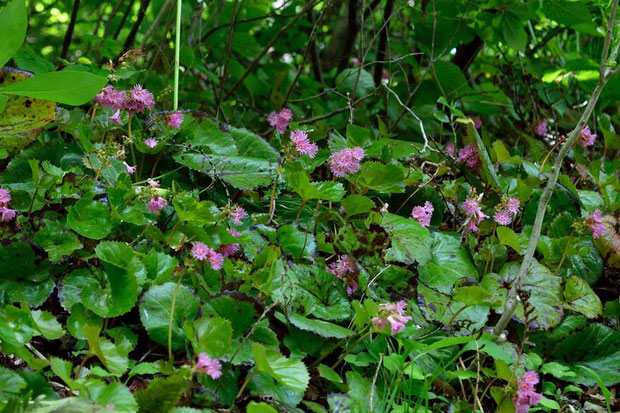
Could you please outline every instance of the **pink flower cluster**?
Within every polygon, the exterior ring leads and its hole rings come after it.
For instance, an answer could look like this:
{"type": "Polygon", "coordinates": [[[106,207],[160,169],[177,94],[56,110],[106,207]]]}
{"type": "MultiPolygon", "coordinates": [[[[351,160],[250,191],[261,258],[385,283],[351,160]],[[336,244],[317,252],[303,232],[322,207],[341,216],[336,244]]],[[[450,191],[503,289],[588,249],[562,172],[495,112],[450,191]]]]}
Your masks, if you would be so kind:
{"type": "Polygon", "coordinates": [[[298,153],[302,155],[307,154],[309,158],[314,158],[318,150],[318,146],[314,142],[310,142],[305,131],[299,129],[292,132],[290,137],[291,141],[295,144],[295,148],[298,153]]]}
{"type": "Polygon", "coordinates": [[[534,388],[539,381],[539,377],[537,373],[533,371],[526,371],[520,379],[516,396],[513,402],[515,409],[515,413],[527,413],[531,407],[539,403],[542,398],[542,394],[535,392],[534,388]]]}
{"type": "Polygon", "coordinates": [[[429,227],[430,223],[434,209],[432,203],[427,200],[423,206],[415,206],[412,211],[412,218],[419,222],[423,227],[429,227]]]}
{"type": "Polygon", "coordinates": [[[536,127],[536,134],[540,136],[544,136],[547,133],[548,129],[547,123],[546,119],[543,119],[536,127]]]}
{"type": "Polygon", "coordinates": [[[586,222],[589,226],[592,231],[592,235],[594,239],[596,239],[603,235],[605,230],[605,227],[603,223],[603,218],[601,214],[600,210],[596,209],[591,215],[586,218],[586,222]]]}
{"type": "Polygon", "coordinates": [[[462,207],[464,212],[470,219],[466,230],[469,232],[474,232],[479,231],[478,224],[490,216],[483,213],[477,201],[473,199],[468,199],[463,202],[462,207]]]}
{"type": "Polygon", "coordinates": [[[16,211],[8,207],[8,203],[9,203],[11,199],[10,193],[7,189],[0,188],[0,213],[2,222],[7,222],[14,219],[16,215],[16,211]]]}
{"type": "Polygon", "coordinates": [[[222,374],[222,367],[220,361],[217,359],[213,359],[204,353],[199,353],[198,361],[195,366],[195,370],[201,373],[205,373],[213,379],[218,379],[222,374]]]}
{"type": "Polygon", "coordinates": [[[139,113],[143,112],[147,109],[153,109],[155,102],[151,93],[140,85],[136,85],[128,91],[119,91],[110,85],[103,88],[101,92],[95,96],[94,101],[102,106],[116,110],[113,116],[109,117],[111,121],[118,124],[122,124],[121,114],[120,110],[126,110],[132,113],[139,113]]]}
{"type": "Polygon", "coordinates": [[[153,138],[148,138],[144,140],[144,144],[150,148],[153,148],[158,145],[159,141],[153,138]]]}
{"type": "Polygon", "coordinates": [[[482,122],[481,118],[477,116],[475,117],[470,116],[469,118],[474,122],[474,125],[476,129],[479,129],[481,127],[482,123],[482,122]]]}
{"type": "Polygon", "coordinates": [[[149,200],[147,203],[147,208],[150,212],[154,213],[158,213],[162,210],[166,208],[167,204],[167,201],[162,197],[158,195],[149,200]]]}
{"type": "Polygon", "coordinates": [[[413,317],[404,315],[407,305],[405,301],[401,300],[394,304],[390,303],[386,303],[380,304],[380,309],[379,316],[373,318],[372,320],[376,328],[381,330],[389,324],[391,325],[391,335],[394,335],[404,328],[407,322],[413,317]]]}
{"type": "Polygon", "coordinates": [[[450,155],[454,156],[455,154],[455,147],[454,143],[450,142],[449,143],[445,145],[445,149],[450,155]]]}
{"type": "Polygon", "coordinates": [[[457,163],[465,163],[470,170],[474,171],[481,168],[482,165],[477,145],[474,143],[470,143],[463,148],[459,150],[458,157],[456,160],[457,163]]]}
{"type": "Polygon", "coordinates": [[[501,225],[506,226],[511,224],[513,218],[518,214],[520,208],[520,203],[517,197],[504,197],[501,205],[496,211],[494,217],[495,222],[501,225]]]}
{"type": "Polygon", "coordinates": [[[281,134],[285,132],[287,127],[289,123],[292,119],[292,113],[290,109],[284,108],[278,113],[272,111],[268,117],[269,124],[277,130],[277,132],[281,134]]]}
{"type": "Polygon", "coordinates": [[[236,226],[242,225],[242,221],[241,220],[247,216],[247,215],[246,211],[241,207],[237,206],[235,208],[231,210],[230,215],[230,217],[236,226]]]}
{"type": "Polygon", "coordinates": [[[220,253],[209,247],[202,242],[198,242],[193,245],[192,249],[192,253],[195,258],[201,261],[206,259],[210,264],[213,270],[220,270],[223,265],[224,256],[220,253]]]}
{"type": "Polygon", "coordinates": [[[174,128],[179,129],[184,119],[184,115],[180,112],[175,112],[171,114],[170,114],[167,119],[167,125],[174,128]]]}
{"type": "Polygon", "coordinates": [[[334,262],[329,265],[326,270],[329,273],[335,275],[339,279],[346,283],[347,294],[352,295],[359,288],[358,279],[358,271],[354,261],[347,255],[342,255],[334,262]]]}
{"type": "Polygon", "coordinates": [[[593,145],[596,139],[597,135],[592,133],[590,130],[589,126],[585,126],[580,133],[578,137],[579,142],[580,142],[584,149],[585,148],[586,148],[593,145]]]}
{"type": "Polygon", "coordinates": [[[357,146],[352,149],[350,148],[346,148],[336,152],[331,155],[328,161],[332,173],[337,177],[343,177],[348,173],[356,173],[360,168],[360,161],[365,157],[365,153],[362,147],[357,146]]]}

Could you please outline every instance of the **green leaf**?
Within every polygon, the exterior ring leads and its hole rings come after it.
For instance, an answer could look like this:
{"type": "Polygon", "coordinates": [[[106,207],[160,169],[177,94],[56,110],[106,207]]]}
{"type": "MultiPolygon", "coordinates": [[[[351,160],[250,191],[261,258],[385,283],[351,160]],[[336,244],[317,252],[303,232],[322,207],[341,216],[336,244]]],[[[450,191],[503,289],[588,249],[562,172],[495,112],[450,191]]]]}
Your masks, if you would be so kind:
{"type": "Polygon", "coordinates": [[[195,353],[207,353],[210,357],[219,358],[230,352],[231,340],[233,331],[232,326],[230,321],[221,317],[203,317],[198,320],[185,322],[185,332],[192,344],[194,348],[195,353]]]}
{"type": "Polygon", "coordinates": [[[136,303],[139,292],[138,283],[145,278],[144,267],[142,263],[129,246],[125,243],[105,241],[99,244],[95,249],[95,253],[102,263],[108,283],[104,288],[98,283],[90,283],[84,287],[81,295],[84,305],[101,317],[113,317],[124,314],[132,309],[136,303]]]}
{"type": "Polygon", "coordinates": [[[14,372],[3,366],[0,366],[0,383],[3,385],[0,388],[0,394],[5,393],[14,394],[19,395],[22,389],[24,389],[27,385],[24,379],[14,372]]]}
{"type": "Polygon", "coordinates": [[[353,176],[350,180],[366,188],[384,192],[396,193],[400,193],[404,192],[404,174],[402,168],[393,164],[386,165],[378,162],[367,162],[362,165],[360,173],[353,176]]]}
{"type": "Polygon", "coordinates": [[[459,279],[466,278],[477,280],[479,276],[477,269],[474,265],[466,249],[462,246],[458,235],[439,232],[434,233],[433,242],[431,249],[432,259],[419,266],[419,278],[421,282],[434,289],[445,294],[451,293],[454,285],[459,279]]]}
{"type": "Polygon", "coordinates": [[[306,367],[302,361],[298,360],[289,359],[278,352],[274,350],[266,348],[257,342],[252,342],[252,351],[258,371],[265,372],[280,383],[293,389],[305,393],[310,377],[306,367]]]}
{"type": "Polygon", "coordinates": [[[247,406],[246,411],[246,413],[277,413],[277,410],[272,407],[266,403],[262,402],[256,403],[258,402],[251,401],[250,402],[247,406]]]}
{"type": "Polygon", "coordinates": [[[277,234],[277,238],[284,251],[292,255],[297,258],[307,258],[313,256],[316,250],[316,244],[314,236],[312,233],[307,233],[303,231],[298,227],[292,224],[288,224],[279,228],[277,234]]]}
{"type": "MultiPolygon", "coordinates": [[[[169,282],[162,285],[151,287],[144,295],[141,302],[139,311],[142,323],[151,339],[161,345],[168,346],[168,332],[171,315],[172,302],[175,294],[176,283],[169,282]]],[[[176,297],[174,312],[172,319],[172,349],[176,351],[185,347],[185,332],[183,328],[184,323],[188,320],[193,320],[196,315],[199,302],[198,298],[194,296],[188,287],[180,284],[176,297]]]]}
{"type": "Polygon", "coordinates": [[[108,339],[99,336],[100,330],[99,328],[91,326],[86,326],[84,332],[90,348],[90,353],[98,357],[99,359],[110,373],[117,376],[121,376],[128,368],[128,358],[126,353],[120,349],[108,339]]]}
{"type": "Polygon", "coordinates": [[[333,182],[320,182],[314,183],[310,182],[306,173],[302,172],[297,172],[286,176],[286,180],[290,184],[294,191],[298,193],[302,198],[302,200],[307,201],[313,199],[319,199],[337,202],[341,200],[345,193],[344,187],[341,183],[333,182]]]}
{"type": "Polygon", "coordinates": [[[503,15],[502,22],[502,30],[503,36],[508,46],[517,51],[524,52],[527,42],[527,36],[521,20],[517,15],[511,12],[507,12],[503,15]]]}
{"type": "Polygon", "coordinates": [[[60,72],[54,72],[44,73],[17,83],[0,88],[0,94],[24,96],[76,106],[88,103],[107,83],[107,78],[95,75],[87,72],[65,70],[60,72]]]}
{"type": "Polygon", "coordinates": [[[242,128],[236,128],[231,126],[227,126],[228,131],[234,140],[239,152],[238,156],[242,157],[255,158],[264,160],[273,163],[279,162],[280,157],[279,153],[268,143],[263,139],[252,132],[242,128]]]}
{"type": "Polygon", "coordinates": [[[429,231],[420,225],[417,221],[392,214],[385,213],[381,225],[388,233],[391,239],[391,246],[386,252],[385,257],[386,261],[395,261],[410,265],[416,262],[420,264],[424,264],[430,260],[432,256],[431,252],[432,240],[433,239],[429,231]]]}
{"type": "MultiPolygon", "coordinates": [[[[71,335],[78,339],[82,340],[86,339],[84,332],[84,328],[87,326],[91,326],[99,329],[103,329],[103,319],[87,309],[81,303],[76,303],[70,309],[71,313],[66,322],[67,329],[71,335]]],[[[79,299],[79,295],[75,298],[79,299]]]]}
{"type": "Polygon", "coordinates": [[[273,175],[273,167],[276,165],[264,159],[238,156],[231,156],[209,155],[190,152],[182,152],[174,155],[174,159],[179,163],[189,168],[202,172],[213,178],[218,178],[238,189],[252,189],[268,185],[271,183],[273,175]]]}
{"type": "Polygon", "coordinates": [[[339,91],[344,94],[349,93],[354,96],[358,97],[362,97],[367,95],[375,88],[375,84],[372,75],[364,69],[356,68],[350,68],[342,71],[336,78],[336,84],[339,91]]]}
{"type": "Polygon", "coordinates": [[[486,306],[495,307],[499,306],[498,301],[494,298],[492,293],[482,287],[475,285],[467,286],[456,288],[453,297],[454,299],[470,306],[486,306]]]}
{"type": "Polygon", "coordinates": [[[184,194],[177,196],[175,196],[172,203],[179,218],[179,221],[184,222],[186,221],[197,224],[210,223],[216,221],[217,208],[214,203],[205,201],[199,201],[197,200],[189,194],[184,194]]]}
{"type": "Polygon", "coordinates": [[[6,64],[17,52],[21,47],[26,35],[27,25],[27,14],[25,0],[13,0],[5,7],[0,9],[0,68],[6,64]]]}
{"type": "Polygon", "coordinates": [[[233,337],[239,337],[247,333],[258,318],[256,311],[250,300],[243,300],[243,296],[236,299],[229,295],[221,295],[208,302],[202,309],[205,313],[220,316],[229,320],[233,330],[233,337]]]}
{"type": "Polygon", "coordinates": [[[113,226],[110,216],[110,212],[104,204],[93,200],[82,199],[69,209],[67,217],[67,223],[69,227],[84,237],[98,240],[104,238],[112,232],[113,226]]]}
{"type": "MultiPolygon", "coordinates": [[[[531,327],[545,329],[557,325],[561,320],[564,314],[563,309],[561,282],[561,278],[553,274],[547,268],[536,261],[522,281],[522,289],[529,294],[529,304],[535,309],[530,318],[535,316],[536,320],[531,327]]],[[[504,302],[506,294],[506,289],[500,286],[510,286],[514,281],[519,271],[521,261],[511,261],[502,267],[499,274],[486,274],[481,282],[482,286],[495,294],[497,298],[504,302]]],[[[519,302],[513,317],[522,322],[524,321],[523,304],[519,302]]],[[[501,307],[495,310],[501,311],[501,307]]]]}
{"type": "Polygon", "coordinates": [[[513,230],[508,227],[504,226],[498,226],[496,229],[498,238],[501,244],[509,246],[513,249],[520,255],[524,255],[528,245],[528,239],[523,233],[516,234],[513,230]]]}
{"type": "Polygon", "coordinates": [[[341,202],[348,216],[351,216],[359,214],[363,214],[369,212],[375,205],[373,201],[369,198],[364,196],[354,194],[350,195],[341,202]]]}
{"type": "Polygon", "coordinates": [[[589,318],[596,318],[602,314],[602,304],[599,297],[596,294],[582,278],[578,276],[571,276],[566,280],[563,293],[565,302],[564,307],[583,314],[589,318]]]}
{"type": "Polygon", "coordinates": [[[7,96],[1,95],[0,96],[0,114],[2,114],[7,104],[9,99],[7,96]]]}
{"type": "Polygon", "coordinates": [[[343,383],[343,378],[335,371],[331,368],[323,364],[319,364],[318,369],[319,375],[324,378],[334,383],[343,383]]]}
{"type": "Polygon", "coordinates": [[[50,366],[53,373],[64,381],[64,382],[72,388],[75,382],[71,379],[73,367],[72,363],[56,357],[50,357],[50,366]]]}
{"type": "Polygon", "coordinates": [[[70,231],[65,231],[63,226],[56,221],[53,221],[45,219],[45,227],[41,228],[36,234],[33,239],[38,245],[44,248],[49,255],[50,261],[58,261],[62,260],[64,256],[69,256],[74,251],[82,248],[83,244],[79,240],[76,234],[70,231]]]}
{"type": "Polygon", "coordinates": [[[101,406],[117,411],[124,412],[136,412],[138,406],[133,395],[127,387],[121,383],[118,382],[105,385],[92,385],[88,387],[88,392],[89,398],[96,402],[101,406]]]}
{"type": "Polygon", "coordinates": [[[158,252],[153,249],[152,248],[144,259],[144,263],[146,271],[147,277],[152,280],[156,284],[161,284],[169,279],[178,264],[178,260],[162,252],[158,252]]]}
{"type": "Polygon", "coordinates": [[[33,322],[33,326],[46,338],[52,340],[58,339],[64,336],[65,332],[60,324],[52,313],[46,311],[38,310],[32,310],[31,313],[31,317],[33,322]]]}
{"type": "Polygon", "coordinates": [[[581,23],[588,23],[592,22],[592,17],[589,9],[585,2],[581,1],[551,0],[545,0],[543,3],[543,12],[550,18],[562,24],[570,26],[581,23]]]}
{"type": "Polygon", "coordinates": [[[189,383],[181,374],[177,374],[164,378],[159,377],[152,380],[147,388],[139,391],[134,394],[139,407],[139,412],[157,413],[169,411],[178,404],[189,383]]]}
{"type": "MultiPolygon", "coordinates": [[[[5,103],[4,109],[0,111],[0,149],[6,150],[10,154],[16,154],[36,140],[42,130],[42,127],[56,118],[56,104],[52,102],[20,96],[10,96],[0,95],[0,101],[5,103]]],[[[0,68],[0,87],[9,85],[32,77],[31,73],[21,71],[7,67],[0,68]]]]}
{"type": "Polygon", "coordinates": [[[352,336],[354,332],[348,329],[329,322],[315,319],[310,319],[295,313],[291,313],[288,318],[291,324],[300,329],[305,331],[309,331],[326,338],[344,338],[352,336]]]}

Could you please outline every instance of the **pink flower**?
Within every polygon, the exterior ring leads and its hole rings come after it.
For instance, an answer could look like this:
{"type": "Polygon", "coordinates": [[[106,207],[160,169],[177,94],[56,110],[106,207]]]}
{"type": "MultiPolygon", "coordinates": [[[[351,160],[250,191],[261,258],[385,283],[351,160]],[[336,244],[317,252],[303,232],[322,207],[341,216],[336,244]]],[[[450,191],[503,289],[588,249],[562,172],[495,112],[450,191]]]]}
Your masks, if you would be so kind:
{"type": "Polygon", "coordinates": [[[109,117],[109,121],[113,123],[115,123],[121,125],[123,124],[123,122],[121,118],[121,113],[120,109],[117,109],[115,113],[111,116],[109,117]]]}
{"type": "Polygon", "coordinates": [[[143,112],[147,109],[152,109],[155,103],[152,95],[149,91],[145,89],[140,85],[135,85],[128,93],[128,94],[123,101],[123,108],[131,112],[135,113],[139,113],[143,112]]]}
{"type": "Polygon", "coordinates": [[[209,249],[207,259],[211,266],[213,270],[219,270],[223,267],[224,256],[220,253],[212,249],[209,249]]]}
{"type": "Polygon", "coordinates": [[[219,253],[225,258],[235,255],[240,249],[240,244],[236,243],[232,244],[225,244],[221,245],[218,249],[219,253]]]}
{"type": "Polygon", "coordinates": [[[94,101],[104,107],[111,108],[117,110],[122,108],[124,100],[126,93],[121,91],[116,90],[113,86],[109,85],[104,87],[100,93],[95,96],[94,101]]]}
{"type": "Polygon", "coordinates": [[[507,199],[505,203],[505,207],[512,216],[516,216],[519,212],[520,208],[520,202],[518,198],[514,197],[511,197],[507,199]]]}
{"type": "Polygon", "coordinates": [[[148,179],[147,182],[148,185],[153,188],[158,188],[160,185],[158,181],[150,179],[148,179]]]}
{"type": "Polygon", "coordinates": [[[336,152],[331,155],[328,161],[332,173],[337,177],[343,177],[348,173],[356,173],[361,168],[359,163],[365,156],[364,150],[360,147],[355,147],[354,149],[346,148],[336,152]]]}
{"type": "Polygon", "coordinates": [[[480,208],[479,203],[472,199],[467,199],[463,202],[462,207],[465,213],[470,219],[467,228],[467,232],[475,232],[479,229],[477,225],[482,221],[488,217],[488,215],[484,214],[480,208]]]}
{"type": "Polygon", "coordinates": [[[288,108],[283,108],[279,113],[271,112],[268,119],[270,126],[275,127],[278,133],[284,133],[289,123],[292,119],[292,113],[288,108]]]}
{"type": "Polygon", "coordinates": [[[193,245],[192,250],[192,254],[196,259],[201,260],[201,261],[206,259],[210,248],[205,244],[201,242],[198,242],[193,245]]]}
{"type": "Polygon", "coordinates": [[[405,327],[406,323],[412,319],[412,317],[404,315],[406,310],[407,305],[405,301],[401,300],[396,303],[384,303],[380,304],[380,308],[379,315],[372,320],[377,329],[383,329],[389,323],[391,326],[391,335],[395,335],[405,327]]]}
{"type": "Polygon", "coordinates": [[[505,226],[508,225],[512,222],[512,219],[509,211],[507,210],[502,210],[504,209],[495,212],[494,219],[498,224],[505,226]]]}
{"type": "Polygon", "coordinates": [[[147,203],[147,208],[150,212],[154,213],[158,213],[163,209],[165,209],[167,205],[167,201],[159,195],[155,197],[150,199],[147,203]]]}
{"type": "Polygon", "coordinates": [[[512,403],[515,405],[515,412],[528,412],[529,408],[539,403],[542,398],[542,394],[535,392],[535,386],[540,381],[537,373],[533,371],[528,371],[524,373],[519,382],[516,396],[512,403]]]}
{"type": "Polygon", "coordinates": [[[236,206],[230,213],[230,218],[233,219],[234,224],[240,226],[238,225],[242,225],[241,219],[242,220],[247,215],[246,211],[241,207],[240,206],[236,206]]]}
{"type": "Polygon", "coordinates": [[[482,124],[482,120],[478,116],[474,117],[470,116],[469,119],[471,119],[474,123],[475,128],[478,129],[480,128],[482,124]]]}
{"type": "Polygon", "coordinates": [[[347,255],[343,255],[338,258],[336,262],[330,263],[326,270],[326,271],[346,283],[347,294],[352,295],[359,287],[357,276],[358,278],[358,271],[354,261],[347,255]]]}
{"type": "Polygon", "coordinates": [[[353,57],[352,59],[352,63],[357,66],[361,64],[361,62],[357,57],[353,57]]]}
{"type": "Polygon", "coordinates": [[[151,148],[153,148],[158,145],[159,142],[156,139],[152,138],[147,138],[144,142],[145,145],[151,148]]]}
{"type": "Polygon", "coordinates": [[[0,204],[5,204],[9,202],[10,202],[11,198],[10,193],[8,190],[0,188],[0,204]]]}
{"type": "Polygon", "coordinates": [[[388,203],[384,203],[382,207],[380,209],[380,213],[381,211],[383,213],[388,212],[389,205],[388,203]]]}
{"type": "Polygon", "coordinates": [[[15,218],[16,214],[16,211],[3,205],[0,208],[1,219],[3,222],[7,222],[15,218]]]}
{"type": "Polygon", "coordinates": [[[430,223],[434,209],[433,205],[427,200],[423,206],[417,206],[413,208],[412,213],[412,217],[420,223],[424,227],[429,227],[430,223]]]}
{"type": "Polygon", "coordinates": [[[221,362],[217,359],[211,359],[208,355],[204,353],[200,353],[199,355],[197,364],[195,366],[195,370],[202,373],[209,375],[212,379],[216,379],[222,376],[222,370],[221,362]]]}
{"type": "Polygon", "coordinates": [[[175,112],[171,114],[168,117],[167,125],[174,128],[179,129],[184,119],[184,115],[179,112],[175,112]]]}
{"type": "Polygon", "coordinates": [[[236,238],[241,236],[242,234],[242,233],[233,229],[230,229],[229,232],[233,237],[237,237],[236,238]]]}
{"type": "Polygon", "coordinates": [[[298,129],[291,133],[291,141],[296,145],[296,151],[300,154],[307,154],[310,158],[314,158],[318,150],[318,146],[314,143],[309,141],[306,132],[298,129]]]}
{"type": "Polygon", "coordinates": [[[600,210],[596,209],[590,216],[586,218],[586,222],[589,226],[592,231],[593,239],[597,239],[604,234],[605,230],[605,226],[603,223],[603,218],[601,214],[600,210]]]}
{"type": "Polygon", "coordinates": [[[457,163],[465,162],[469,169],[473,171],[478,169],[482,166],[481,161],[479,154],[477,145],[474,143],[472,143],[467,145],[463,148],[459,150],[458,158],[456,160],[457,163]]]}
{"type": "Polygon", "coordinates": [[[445,149],[450,155],[454,156],[455,154],[455,147],[454,143],[450,142],[451,143],[446,144],[445,149]]]}
{"type": "Polygon", "coordinates": [[[597,135],[591,133],[589,126],[585,126],[580,133],[578,139],[581,144],[584,148],[586,148],[593,145],[596,139],[597,135]]]}
{"type": "Polygon", "coordinates": [[[125,162],[123,162],[123,163],[126,168],[126,172],[131,175],[132,174],[136,172],[136,166],[131,166],[129,165],[125,162]]]}
{"type": "Polygon", "coordinates": [[[536,134],[540,136],[544,136],[547,133],[548,129],[547,123],[546,119],[543,119],[536,127],[536,134]]]}
{"type": "Polygon", "coordinates": [[[382,79],[386,80],[389,79],[389,72],[385,69],[383,69],[382,74],[382,79]]]}

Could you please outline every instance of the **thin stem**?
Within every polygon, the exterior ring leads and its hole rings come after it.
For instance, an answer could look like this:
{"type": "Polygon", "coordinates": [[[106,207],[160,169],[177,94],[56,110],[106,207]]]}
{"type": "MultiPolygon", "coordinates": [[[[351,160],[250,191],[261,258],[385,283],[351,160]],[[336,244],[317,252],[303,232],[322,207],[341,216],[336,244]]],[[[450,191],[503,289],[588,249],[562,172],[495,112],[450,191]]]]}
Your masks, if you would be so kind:
{"type": "Polygon", "coordinates": [[[366,338],[372,334],[373,330],[371,329],[363,335],[354,343],[348,347],[346,351],[342,354],[336,362],[331,368],[334,369],[339,365],[352,350],[366,338]]]}
{"type": "Polygon", "coordinates": [[[174,93],[173,108],[175,111],[178,110],[178,102],[179,80],[180,53],[181,31],[182,1],[183,0],[177,0],[176,22],[175,37],[175,51],[174,84],[174,93]]]}
{"type": "Polygon", "coordinates": [[[183,277],[185,271],[181,271],[172,299],[170,314],[169,324],[168,329],[168,350],[169,362],[172,363],[174,362],[172,351],[172,330],[174,318],[174,314],[177,296],[183,277]]]}
{"type": "Polygon", "coordinates": [[[302,210],[303,210],[304,206],[305,206],[307,201],[305,200],[303,200],[297,213],[297,214],[295,222],[297,224],[300,218],[302,210]]]}
{"type": "Polygon", "coordinates": [[[561,268],[564,261],[566,257],[568,251],[571,244],[571,242],[575,232],[575,229],[573,229],[570,235],[565,248],[563,252],[563,254],[559,263],[555,271],[555,274],[557,274],[561,268]]]}

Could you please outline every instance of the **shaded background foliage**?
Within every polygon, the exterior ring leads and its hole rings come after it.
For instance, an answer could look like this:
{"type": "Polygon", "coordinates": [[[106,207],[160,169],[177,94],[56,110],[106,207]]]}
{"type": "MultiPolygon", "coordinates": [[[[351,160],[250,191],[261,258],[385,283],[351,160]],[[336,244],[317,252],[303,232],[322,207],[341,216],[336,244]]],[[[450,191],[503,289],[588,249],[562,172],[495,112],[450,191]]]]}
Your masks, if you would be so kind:
{"type": "MultiPolygon", "coordinates": [[[[82,400],[62,400],[56,408],[105,408],[123,411],[171,411],[176,405],[236,409],[251,411],[401,411],[430,404],[435,411],[512,410],[515,380],[527,367],[543,375],[541,409],[548,411],[594,403],[616,409],[619,401],[608,389],[620,382],[617,215],[620,204],[617,171],[620,77],[610,79],[588,124],[599,137],[591,149],[572,149],[546,214],[534,268],[525,281],[511,328],[498,340],[484,328],[496,322],[523,256],[554,151],[575,125],[598,80],[610,1],[569,1],[239,0],[231,1],[184,1],[182,7],[180,105],[187,115],[179,133],[163,130],[158,114],[134,123],[135,144],[142,159],[137,177],[162,176],[162,189],[146,189],[172,198],[161,219],[148,214],[143,204],[145,181],[133,182],[121,162],[106,152],[123,135],[100,110],[62,109],[32,147],[12,157],[0,179],[11,190],[19,224],[4,225],[0,258],[10,265],[0,270],[3,350],[2,365],[19,371],[19,375],[0,367],[1,401],[18,411],[17,394],[47,399],[79,393],[82,400]],[[227,260],[221,274],[192,260],[183,241],[200,240],[216,246],[237,241],[227,231],[230,201],[244,206],[252,216],[243,223],[243,256],[227,260]],[[459,208],[474,187],[490,215],[504,193],[518,197],[524,209],[512,226],[497,227],[488,219],[476,235],[459,234],[465,217],[459,208]],[[321,149],[315,160],[297,159],[283,166],[288,140],[266,125],[269,112],[291,108],[295,126],[304,128],[321,149]],[[382,301],[407,300],[413,320],[398,337],[381,334],[369,327],[382,301]],[[338,181],[325,163],[330,153],[346,147],[363,146],[367,155],[359,173],[338,181]],[[353,298],[326,267],[344,252],[356,260],[360,290],[353,298]],[[164,360],[193,361],[203,351],[226,362],[220,382],[164,360]],[[572,224],[597,209],[605,211],[606,239],[593,242],[589,233],[573,230],[572,224]],[[481,150],[483,170],[471,171],[447,152],[447,144],[464,147],[468,141],[481,150]],[[435,207],[429,229],[409,218],[411,209],[428,201],[435,207]],[[141,140],[152,134],[166,143],[150,149],[141,140]],[[537,135],[536,125],[546,119],[550,131],[537,135]],[[65,384],[42,385],[49,376],[65,384]],[[466,121],[467,116],[483,124],[479,129],[466,121]],[[188,267],[186,278],[178,277],[179,269],[188,267]]],[[[172,110],[175,0],[27,1],[29,24],[26,42],[9,64],[40,76],[63,68],[102,75],[124,90],[139,82],[154,93],[158,110],[172,110]],[[136,64],[118,64],[130,55],[136,64]]],[[[10,129],[21,120],[17,120],[4,118],[10,129]]],[[[53,117],[45,107],[45,123],[53,117]]]]}

